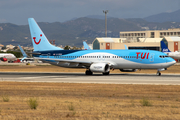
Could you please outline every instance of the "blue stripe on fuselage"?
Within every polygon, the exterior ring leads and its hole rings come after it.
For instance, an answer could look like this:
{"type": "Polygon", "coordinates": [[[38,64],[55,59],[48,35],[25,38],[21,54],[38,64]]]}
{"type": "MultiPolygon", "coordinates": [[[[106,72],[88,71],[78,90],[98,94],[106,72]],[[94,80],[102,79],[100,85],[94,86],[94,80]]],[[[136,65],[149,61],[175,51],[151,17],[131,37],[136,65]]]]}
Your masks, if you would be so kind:
{"type": "MultiPolygon", "coordinates": [[[[125,56],[125,58],[123,57],[123,59],[128,60],[132,62],[140,63],[145,64],[150,64],[165,63],[168,61],[164,59],[159,57],[160,55],[163,56],[163,55],[165,56],[167,54],[158,51],[148,50],[57,50],[55,51],[46,51],[40,52],[42,51],[36,51],[37,53],[41,53],[41,55],[34,55],[34,57],[38,57],[47,58],[48,55],[48,58],[54,58],[54,56],[81,56],[86,55],[92,53],[92,54],[95,53],[101,54],[105,56],[106,56],[106,53],[113,54],[115,56],[120,56],[120,57],[125,56]],[[130,56],[132,57],[133,55],[133,58],[130,58],[130,56]],[[139,58],[137,58],[138,55],[139,58]],[[135,55],[136,57],[134,57],[135,55]]],[[[58,59],[73,60],[77,58],[69,57],[71,58],[55,58],[58,59]]],[[[113,59],[118,59],[116,58],[109,58],[105,59],[108,60],[113,61],[113,59]]],[[[169,62],[170,61],[174,59],[169,58],[169,62]]],[[[88,58],[84,58],[85,61],[88,58]]]]}

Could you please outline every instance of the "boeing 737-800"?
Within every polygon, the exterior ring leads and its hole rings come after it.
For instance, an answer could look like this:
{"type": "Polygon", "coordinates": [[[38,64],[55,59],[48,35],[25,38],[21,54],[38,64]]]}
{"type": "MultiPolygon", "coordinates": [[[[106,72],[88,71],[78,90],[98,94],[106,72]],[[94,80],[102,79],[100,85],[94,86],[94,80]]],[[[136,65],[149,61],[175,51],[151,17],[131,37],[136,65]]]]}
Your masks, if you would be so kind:
{"type": "Polygon", "coordinates": [[[44,34],[34,19],[35,18],[29,18],[28,20],[33,46],[34,48],[33,55],[35,58],[45,62],[47,62],[51,64],[63,67],[76,68],[82,68],[86,69],[86,75],[92,75],[94,71],[95,72],[99,72],[104,74],[102,75],[108,75],[110,71],[110,69],[121,69],[119,70],[131,69],[131,71],[138,69],[157,69],[157,75],[161,75],[160,71],[165,70],[176,63],[175,60],[169,57],[164,53],[158,51],[148,50],[130,50],[124,49],[126,50],[64,50],[49,43],[49,42],[44,34]]]}

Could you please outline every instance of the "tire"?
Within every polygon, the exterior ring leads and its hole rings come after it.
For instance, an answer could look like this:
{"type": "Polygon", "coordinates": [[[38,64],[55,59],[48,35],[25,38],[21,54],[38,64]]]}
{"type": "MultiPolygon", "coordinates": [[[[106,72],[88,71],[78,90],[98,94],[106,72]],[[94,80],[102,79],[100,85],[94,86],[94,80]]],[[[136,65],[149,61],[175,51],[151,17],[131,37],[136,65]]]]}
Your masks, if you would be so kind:
{"type": "Polygon", "coordinates": [[[105,72],[105,73],[102,74],[104,75],[109,75],[109,72],[105,72]]]}
{"type": "Polygon", "coordinates": [[[158,76],[161,76],[161,73],[159,72],[158,71],[156,75],[158,76]]]}
{"type": "Polygon", "coordinates": [[[92,75],[93,74],[90,70],[86,70],[85,74],[88,75],[92,75]]]}

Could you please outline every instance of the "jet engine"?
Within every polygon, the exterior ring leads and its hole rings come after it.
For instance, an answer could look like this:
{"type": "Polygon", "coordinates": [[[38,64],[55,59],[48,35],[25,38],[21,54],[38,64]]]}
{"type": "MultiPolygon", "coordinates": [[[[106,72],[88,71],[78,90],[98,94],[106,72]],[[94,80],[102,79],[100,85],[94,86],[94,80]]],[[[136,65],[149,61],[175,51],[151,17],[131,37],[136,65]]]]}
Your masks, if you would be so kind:
{"type": "Polygon", "coordinates": [[[1,61],[6,62],[7,60],[7,58],[0,58],[1,61]]]}
{"type": "Polygon", "coordinates": [[[136,72],[138,70],[136,69],[118,69],[122,72],[136,72]]]}
{"type": "Polygon", "coordinates": [[[90,66],[90,71],[95,72],[100,72],[105,73],[110,71],[110,66],[106,63],[95,63],[90,66]]]}

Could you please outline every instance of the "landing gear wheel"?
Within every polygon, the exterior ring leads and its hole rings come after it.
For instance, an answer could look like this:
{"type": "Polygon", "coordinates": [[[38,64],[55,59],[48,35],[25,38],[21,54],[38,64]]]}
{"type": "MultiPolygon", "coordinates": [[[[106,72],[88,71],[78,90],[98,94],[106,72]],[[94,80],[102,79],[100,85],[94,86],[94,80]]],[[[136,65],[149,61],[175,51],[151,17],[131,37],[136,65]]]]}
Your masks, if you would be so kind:
{"type": "Polygon", "coordinates": [[[157,76],[161,76],[161,73],[159,72],[157,72],[157,76]]]}
{"type": "Polygon", "coordinates": [[[90,70],[86,70],[85,74],[88,75],[92,75],[93,74],[90,70]]]}
{"type": "Polygon", "coordinates": [[[105,72],[105,73],[102,74],[104,75],[109,75],[109,72],[105,72]]]}

